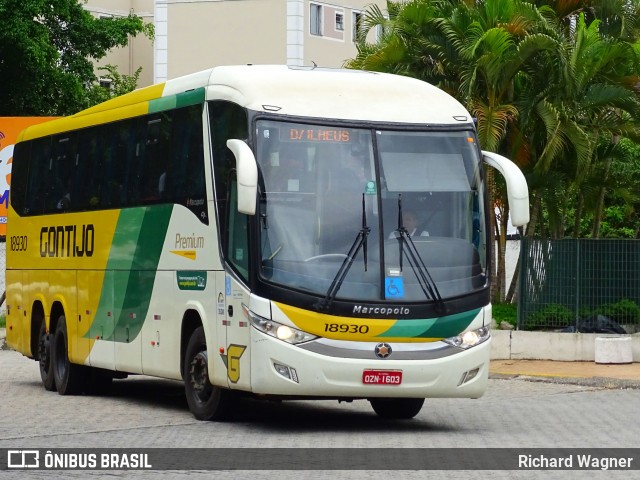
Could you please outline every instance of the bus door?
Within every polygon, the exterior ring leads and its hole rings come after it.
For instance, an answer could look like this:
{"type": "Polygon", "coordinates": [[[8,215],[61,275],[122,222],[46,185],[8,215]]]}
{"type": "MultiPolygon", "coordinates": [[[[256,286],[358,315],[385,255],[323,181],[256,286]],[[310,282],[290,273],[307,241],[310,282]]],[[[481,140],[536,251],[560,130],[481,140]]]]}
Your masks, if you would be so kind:
{"type": "Polygon", "coordinates": [[[225,319],[223,323],[226,328],[226,355],[225,364],[227,368],[227,380],[229,388],[238,388],[244,390],[250,390],[250,353],[249,349],[250,339],[250,325],[246,309],[249,305],[249,290],[230,274],[225,275],[225,294],[224,298],[225,312],[225,319]]]}
{"type": "Polygon", "coordinates": [[[249,304],[249,289],[239,280],[248,278],[250,265],[248,233],[249,217],[245,214],[238,212],[237,187],[237,181],[234,177],[229,189],[229,201],[227,205],[226,252],[227,263],[233,271],[226,274],[225,279],[225,292],[227,339],[226,357],[227,375],[229,387],[249,390],[251,385],[250,372],[250,354],[249,350],[250,336],[250,324],[247,311],[249,304]]]}

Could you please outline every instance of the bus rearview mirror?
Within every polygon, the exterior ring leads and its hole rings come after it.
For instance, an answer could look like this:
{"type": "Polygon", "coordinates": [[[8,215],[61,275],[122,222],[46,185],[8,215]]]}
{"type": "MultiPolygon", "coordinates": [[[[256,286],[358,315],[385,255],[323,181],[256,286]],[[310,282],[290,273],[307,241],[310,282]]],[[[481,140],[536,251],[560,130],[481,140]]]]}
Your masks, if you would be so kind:
{"type": "Polygon", "coordinates": [[[492,152],[482,151],[484,162],[496,169],[502,174],[505,179],[507,188],[507,193],[512,226],[523,226],[527,224],[530,218],[528,188],[525,177],[517,165],[510,160],[502,156],[492,152]]]}
{"type": "Polygon", "coordinates": [[[257,185],[258,174],[256,161],[253,152],[244,141],[237,139],[229,139],[226,146],[231,150],[235,157],[236,161],[237,191],[238,199],[238,212],[249,215],[255,215],[256,209],[257,185]]]}

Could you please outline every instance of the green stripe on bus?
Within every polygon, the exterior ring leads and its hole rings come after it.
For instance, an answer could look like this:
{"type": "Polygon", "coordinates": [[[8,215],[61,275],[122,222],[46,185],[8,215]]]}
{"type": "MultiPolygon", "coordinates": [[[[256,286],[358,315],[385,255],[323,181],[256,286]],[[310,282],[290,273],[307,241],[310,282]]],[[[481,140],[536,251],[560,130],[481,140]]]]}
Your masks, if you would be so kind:
{"type": "Polygon", "coordinates": [[[467,328],[479,313],[480,308],[474,310],[438,318],[432,319],[423,319],[399,320],[386,331],[378,336],[380,338],[398,337],[413,338],[447,338],[458,335],[467,328]]]}
{"type": "Polygon", "coordinates": [[[205,89],[203,87],[192,90],[177,95],[176,103],[176,107],[179,108],[199,104],[204,102],[205,98],[205,89]]]}
{"type": "Polygon", "coordinates": [[[174,109],[176,106],[176,95],[171,95],[173,96],[158,98],[160,99],[150,100],[149,103],[149,113],[155,113],[168,110],[174,109]]]}
{"type": "Polygon", "coordinates": [[[95,319],[89,334],[93,339],[96,332],[100,331],[102,339],[125,343],[133,341],[139,334],[147,314],[158,265],[172,211],[174,205],[163,205],[153,207],[124,209],[120,213],[107,266],[107,270],[95,319]]]}
{"type": "Polygon", "coordinates": [[[205,88],[198,88],[193,90],[178,94],[160,98],[149,101],[149,113],[155,113],[167,110],[199,104],[205,101],[205,88]]]}

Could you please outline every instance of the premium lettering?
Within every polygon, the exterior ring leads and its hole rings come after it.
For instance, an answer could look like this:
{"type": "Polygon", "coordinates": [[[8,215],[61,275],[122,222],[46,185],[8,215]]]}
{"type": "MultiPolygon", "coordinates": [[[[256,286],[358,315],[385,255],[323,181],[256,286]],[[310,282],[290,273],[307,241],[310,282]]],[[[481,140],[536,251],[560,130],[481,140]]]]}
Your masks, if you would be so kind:
{"type": "Polygon", "coordinates": [[[184,236],[178,233],[177,232],[175,239],[175,244],[174,248],[193,248],[197,249],[204,248],[204,243],[205,241],[203,236],[195,236],[195,234],[184,236]]]}
{"type": "Polygon", "coordinates": [[[41,257],[90,257],[93,255],[95,243],[95,230],[92,223],[87,225],[74,225],[42,227],[40,234],[40,253],[41,257]]]}

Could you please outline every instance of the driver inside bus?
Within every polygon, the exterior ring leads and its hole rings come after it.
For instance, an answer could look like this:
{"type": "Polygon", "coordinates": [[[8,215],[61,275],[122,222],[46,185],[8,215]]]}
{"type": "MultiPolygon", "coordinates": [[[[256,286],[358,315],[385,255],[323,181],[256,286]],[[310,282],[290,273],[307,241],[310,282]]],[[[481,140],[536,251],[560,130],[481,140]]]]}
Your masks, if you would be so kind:
{"type": "MultiPolygon", "coordinates": [[[[424,237],[429,236],[429,232],[422,229],[419,232],[418,229],[419,223],[417,215],[411,211],[404,211],[403,214],[403,225],[411,237],[419,236],[424,237]]],[[[399,237],[399,233],[397,229],[389,234],[389,239],[394,239],[399,237]]]]}

